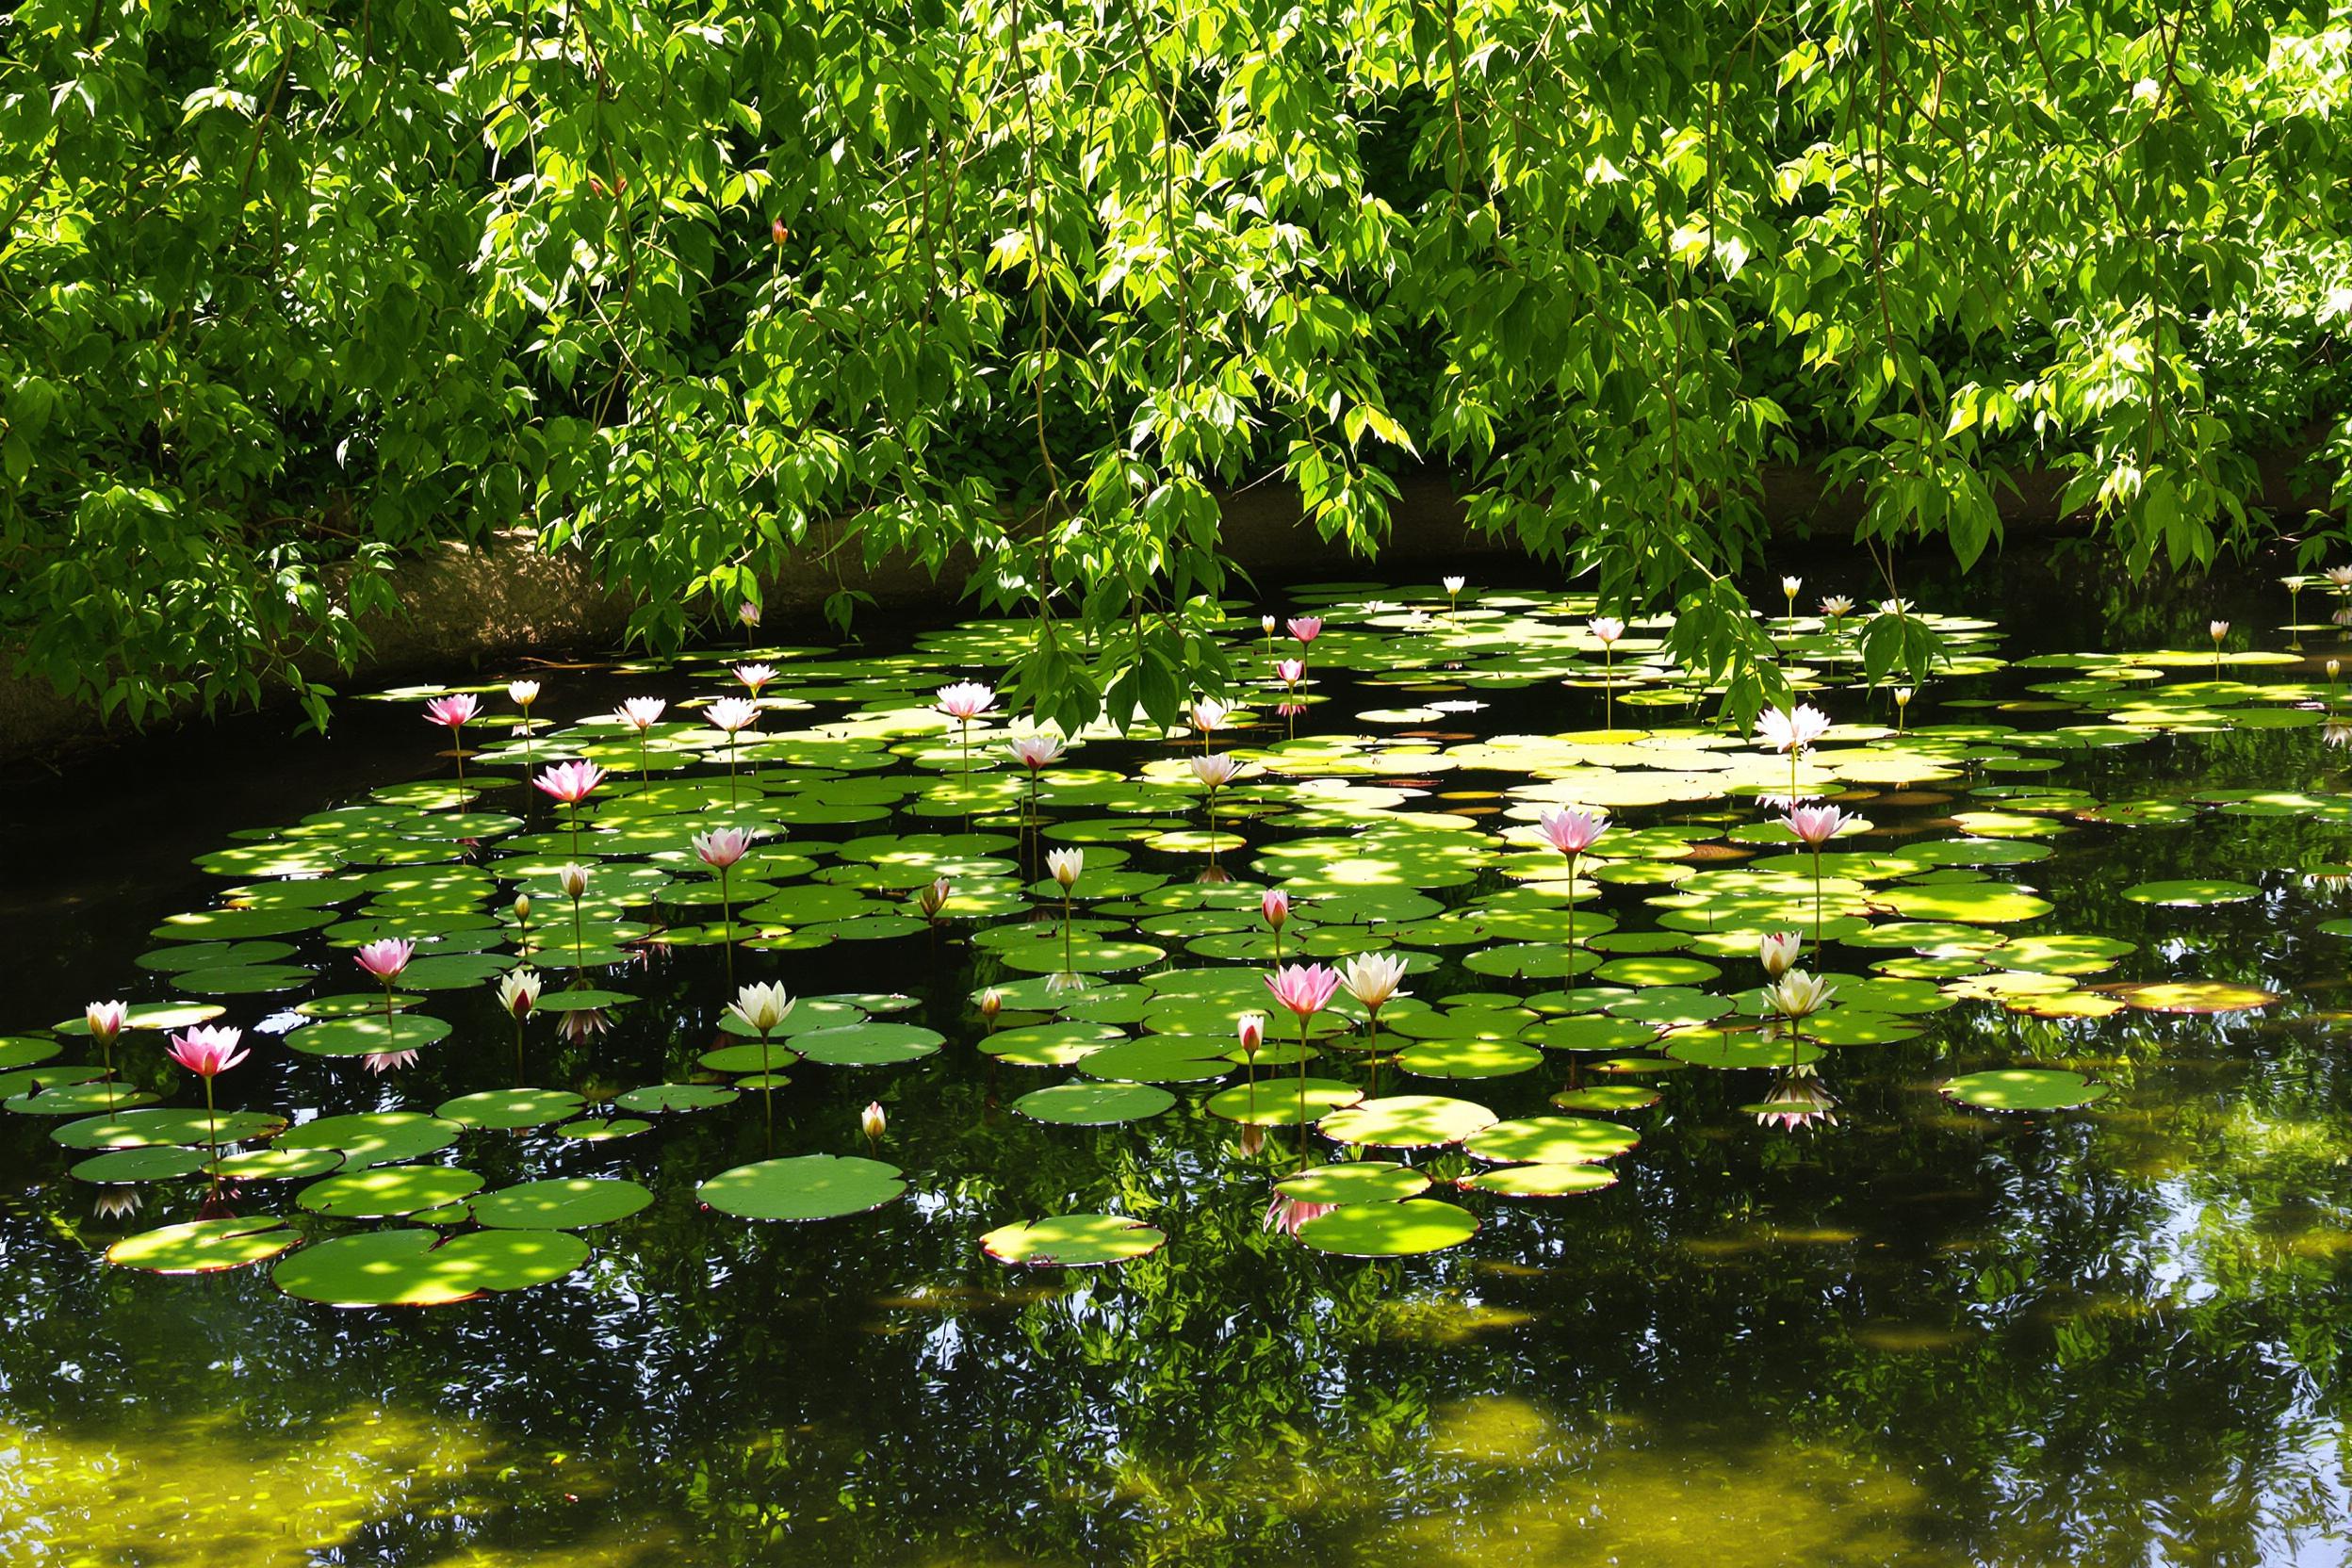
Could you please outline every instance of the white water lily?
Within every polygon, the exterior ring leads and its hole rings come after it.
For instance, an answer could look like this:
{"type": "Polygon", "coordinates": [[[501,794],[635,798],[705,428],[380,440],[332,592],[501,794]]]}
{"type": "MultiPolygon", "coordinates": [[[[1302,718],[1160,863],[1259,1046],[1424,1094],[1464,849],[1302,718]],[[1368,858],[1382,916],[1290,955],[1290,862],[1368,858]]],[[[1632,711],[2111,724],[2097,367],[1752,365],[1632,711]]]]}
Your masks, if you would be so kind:
{"type": "Polygon", "coordinates": [[[748,983],[740,988],[737,1000],[726,1009],[763,1037],[778,1026],[794,1007],[795,1003],[781,983],[748,983]]]}
{"type": "Polygon", "coordinates": [[[1071,889],[1083,872],[1084,853],[1080,848],[1052,850],[1047,857],[1047,866],[1050,875],[1066,891],[1071,889]]]}
{"type": "Polygon", "coordinates": [[[1834,994],[1835,987],[1823,978],[1809,974],[1802,970],[1791,970],[1766,989],[1766,999],[1775,1011],[1792,1021],[1802,1019],[1821,1010],[1834,994]]]}
{"type": "Polygon", "coordinates": [[[512,1016],[518,1020],[526,1018],[536,1005],[543,988],[543,977],[533,970],[519,969],[503,974],[498,982],[497,993],[500,1005],[512,1016]]]}
{"type": "Polygon", "coordinates": [[[1392,955],[1367,954],[1353,955],[1341,965],[1341,983],[1350,995],[1369,1009],[1376,1009],[1396,997],[1412,994],[1398,988],[1407,968],[1404,960],[1392,955]]]}

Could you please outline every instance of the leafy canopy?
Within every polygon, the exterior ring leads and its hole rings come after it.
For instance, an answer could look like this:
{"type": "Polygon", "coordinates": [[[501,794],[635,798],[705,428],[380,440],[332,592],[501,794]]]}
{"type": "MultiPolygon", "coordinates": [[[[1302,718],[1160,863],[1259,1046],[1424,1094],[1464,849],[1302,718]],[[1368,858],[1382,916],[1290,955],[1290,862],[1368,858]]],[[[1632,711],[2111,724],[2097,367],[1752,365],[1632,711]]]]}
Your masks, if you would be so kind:
{"type": "MultiPolygon", "coordinates": [[[[1616,0],[1170,0],[750,5],[735,0],[177,3],[25,0],[0,26],[0,641],[74,696],[131,718],[292,681],[322,716],[321,670],[360,651],[353,615],[391,607],[385,574],[400,556],[525,525],[633,594],[635,635],[667,641],[747,595],[792,552],[906,554],[1037,620],[1020,687],[1047,717],[1168,712],[1231,675],[1203,635],[1234,575],[1218,549],[1220,488],[1280,478],[1326,537],[1377,549],[1404,464],[1445,464],[1479,524],[1596,576],[1612,606],[1673,609],[1674,649],[1747,708],[1778,694],[1761,630],[1730,579],[1759,555],[1764,466],[1804,460],[1856,489],[1874,550],[1927,536],[1970,561],[2001,536],[1995,491],[2018,465],[2055,466],[2136,568],[2202,563],[2249,535],[2254,454],[2303,440],[2342,400],[2332,335],[2346,308],[2346,11],[2308,7],[1616,0]]],[[[1934,649],[1919,623],[1890,612],[1868,631],[1871,664],[1916,670],[1934,649]]]]}

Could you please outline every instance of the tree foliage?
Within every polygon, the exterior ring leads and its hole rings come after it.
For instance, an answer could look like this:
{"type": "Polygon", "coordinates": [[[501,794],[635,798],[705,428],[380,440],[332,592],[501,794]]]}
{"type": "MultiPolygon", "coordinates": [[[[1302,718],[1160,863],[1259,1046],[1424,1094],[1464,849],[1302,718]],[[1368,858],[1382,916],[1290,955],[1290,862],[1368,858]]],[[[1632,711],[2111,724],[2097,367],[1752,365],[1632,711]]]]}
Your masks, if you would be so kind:
{"type": "MultiPolygon", "coordinates": [[[[1203,635],[1233,577],[1218,547],[1220,488],[1281,480],[1325,535],[1371,551],[1384,536],[1400,465],[1446,464],[1481,525],[1592,573],[1610,604],[1676,611],[1675,649],[1751,707],[1776,680],[1733,575],[1758,555],[1763,466],[1802,460],[1855,487],[1893,598],[1895,547],[1933,537],[1969,561],[2000,539],[1997,490],[2017,465],[2055,466],[2135,569],[2205,562],[2251,535],[2255,461],[2340,409],[2335,322],[2352,304],[2344,244],[2347,11],[2302,6],[1570,0],[974,0],[752,7],[736,0],[259,0],[250,5],[24,0],[0,24],[0,631],[69,694],[138,720],[171,703],[251,697],[322,655],[347,662],[400,555],[525,522],[636,596],[635,633],[672,640],[800,551],[908,554],[1037,622],[1021,688],[1046,716],[1159,713],[1229,676],[1203,635]]],[[[1899,612],[1870,645],[1907,666],[1930,651],[1899,612]]],[[[2352,461],[2352,431],[2335,429],[2323,455],[2336,472],[2352,461]]]]}

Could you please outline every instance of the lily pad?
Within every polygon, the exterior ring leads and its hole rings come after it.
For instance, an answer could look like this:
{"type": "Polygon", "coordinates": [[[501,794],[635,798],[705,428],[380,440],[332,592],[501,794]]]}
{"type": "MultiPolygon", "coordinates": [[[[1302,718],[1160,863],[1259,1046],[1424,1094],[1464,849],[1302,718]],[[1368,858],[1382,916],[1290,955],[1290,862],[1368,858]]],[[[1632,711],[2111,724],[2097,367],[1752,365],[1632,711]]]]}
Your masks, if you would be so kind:
{"type": "Polygon", "coordinates": [[[1462,1100],[1433,1096],[1405,1095],[1368,1100],[1323,1117],[1317,1130],[1335,1142],[1394,1148],[1429,1148],[1457,1143],[1496,1121],[1495,1114],[1482,1105],[1462,1100]]]}
{"type": "Polygon", "coordinates": [[[863,1157],[815,1154],[766,1160],[730,1169],[699,1184],[696,1196],[710,1208],[742,1217],[767,1220],[812,1221],[844,1217],[878,1208],[901,1196],[907,1189],[899,1168],[863,1157]]]}
{"type": "Polygon", "coordinates": [[[1126,1263],[1154,1252],[1166,1240],[1165,1233],[1140,1221],[1112,1215],[1084,1214],[1050,1217],[1006,1225],[988,1232],[981,1239],[982,1250],[991,1258],[1010,1266],[1036,1267],[1077,1267],[1126,1263]]]}
{"type": "Polygon", "coordinates": [[[2013,1112],[2037,1112],[2077,1108],[2099,1100],[2111,1092],[2110,1086],[2071,1071],[2042,1069],[2004,1069],[1969,1073],[1953,1078],[1941,1086],[1941,1093],[1956,1102],[1982,1109],[2013,1112]]]}
{"type": "Polygon", "coordinates": [[[1274,1184],[1275,1192],[1300,1201],[1317,1203],[1393,1202],[1414,1197],[1429,1188],[1429,1178],[1410,1167],[1380,1161],[1357,1161],[1315,1168],[1279,1180],[1274,1184]]]}
{"type": "Polygon", "coordinates": [[[124,1238],[108,1248],[106,1261],[117,1266],[167,1274],[206,1273],[251,1266],[283,1253],[300,1237],[276,1217],[207,1218],[169,1226],[124,1238]]]}
{"type": "Polygon", "coordinates": [[[1369,1258],[1420,1255],[1451,1248],[1470,1239],[1480,1227],[1475,1216],[1455,1205],[1428,1200],[1416,1200],[1393,1203],[1347,1203],[1299,1225],[1297,1239],[1310,1249],[1348,1257],[1369,1258]]]}
{"type": "Polygon", "coordinates": [[[577,1229],[606,1224],[632,1216],[651,1204],[652,1193],[636,1182],[614,1178],[570,1178],[537,1181],[478,1195],[472,1200],[472,1217],[481,1225],[495,1229],[577,1229]]]}
{"type": "Polygon", "coordinates": [[[335,1238],[308,1247],[278,1266],[273,1282],[287,1295],[334,1306],[443,1305],[467,1300],[488,1292],[520,1289],[564,1278],[587,1261],[591,1249],[578,1237],[560,1231],[478,1231],[444,1239],[433,1230],[400,1228],[335,1238]]]}
{"type": "Polygon", "coordinates": [[[484,1184],[482,1176],[466,1169],[437,1166],[404,1166],[377,1168],[330,1176],[300,1191],[297,1203],[312,1212],[340,1218],[379,1218],[410,1215],[468,1198],[484,1184]]]}

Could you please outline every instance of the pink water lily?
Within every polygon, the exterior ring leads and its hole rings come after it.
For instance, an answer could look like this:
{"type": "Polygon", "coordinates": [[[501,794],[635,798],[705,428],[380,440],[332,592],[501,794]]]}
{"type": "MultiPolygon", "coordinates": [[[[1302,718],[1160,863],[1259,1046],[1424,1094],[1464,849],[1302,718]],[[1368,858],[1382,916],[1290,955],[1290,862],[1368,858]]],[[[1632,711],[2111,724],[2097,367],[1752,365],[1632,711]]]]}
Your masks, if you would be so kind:
{"type": "Polygon", "coordinates": [[[1787,813],[1783,824],[1803,843],[1817,850],[1858,819],[1833,806],[1822,804],[1797,806],[1787,813]]]}
{"type": "Polygon", "coordinates": [[[182,1068],[207,1080],[240,1064],[251,1053],[238,1048],[242,1031],[238,1028],[207,1025],[191,1028],[170,1037],[168,1055],[182,1068]]]}
{"type": "Polygon", "coordinates": [[[1008,748],[1015,759],[1034,773],[1057,760],[1064,755],[1065,747],[1060,737],[1049,734],[1037,734],[1014,738],[1008,743],[1008,748]]]}
{"type": "Polygon", "coordinates": [[[1303,645],[1310,644],[1319,635],[1324,624],[1320,617],[1303,616],[1290,618],[1285,625],[1290,637],[1303,645]]]}
{"type": "Polygon", "coordinates": [[[355,955],[355,962],[367,972],[388,986],[405,970],[414,954],[415,942],[404,939],[382,939],[363,944],[355,955]]]}
{"type": "Polygon", "coordinates": [[[425,706],[425,716],[429,722],[455,730],[476,718],[480,711],[480,700],[472,694],[458,694],[429,699],[425,706]]]}
{"type": "Polygon", "coordinates": [[[1263,1046],[1266,1019],[1263,1013],[1251,1012],[1242,1015],[1237,1023],[1237,1044],[1246,1055],[1253,1057],[1263,1046]]]}
{"type": "Polygon", "coordinates": [[[1229,704],[1212,697],[1202,697],[1195,700],[1188,706],[1187,715],[1193,727],[1205,733],[1224,727],[1233,710],[1229,704]]]}
{"type": "Polygon", "coordinates": [[[91,1037],[103,1044],[109,1044],[127,1025],[129,1009],[127,1004],[121,1001],[90,1003],[86,1008],[86,1021],[91,1037]]]}
{"type": "Polygon", "coordinates": [[[692,845],[699,858],[713,869],[723,871],[730,868],[743,858],[752,845],[753,836],[749,831],[737,827],[723,827],[692,837],[692,845]]]}
{"type": "Polygon", "coordinates": [[[1607,811],[1578,808],[1547,808],[1540,813],[1538,826],[1544,837],[1559,852],[1571,856],[1581,855],[1602,837],[1609,825],[1607,811]]]}
{"type": "Polygon", "coordinates": [[[400,1050],[363,1054],[362,1063],[371,1073],[380,1074],[415,1066],[419,1058],[419,1052],[414,1048],[405,1048],[400,1050]]]}
{"type": "Polygon", "coordinates": [[[606,776],[602,768],[591,762],[577,760],[554,765],[534,776],[533,783],[538,790],[558,801],[569,805],[577,805],[595,791],[606,776]]]}
{"type": "Polygon", "coordinates": [[[1341,985],[1340,973],[1326,964],[1291,964],[1282,966],[1263,979],[1278,1003],[1303,1021],[1325,1008],[1332,999],[1341,985]]]}
{"type": "Polygon", "coordinates": [[[1626,625],[1622,619],[1602,616],[1592,618],[1589,623],[1589,629],[1595,637],[1605,645],[1612,645],[1623,637],[1626,625]]]}
{"type": "Polygon", "coordinates": [[[993,687],[978,682],[957,682],[939,688],[936,694],[937,705],[939,710],[950,717],[966,724],[991,710],[996,704],[997,694],[993,687]]]}
{"type": "Polygon", "coordinates": [[[739,606],[738,614],[739,623],[747,629],[756,629],[761,624],[762,616],[761,606],[755,601],[745,600],[739,606]]]}
{"type": "Polygon", "coordinates": [[[1266,890],[1260,900],[1262,916],[1269,927],[1279,931],[1290,915],[1291,900],[1285,890],[1276,888],[1266,890]]]}
{"type": "Polygon", "coordinates": [[[1305,1200],[1277,1193],[1270,1199],[1264,1221],[1265,1229],[1282,1233],[1295,1239],[1307,1223],[1331,1213],[1340,1205],[1332,1203],[1305,1200]]]}
{"type": "Polygon", "coordinates": [[[1273,666],[1277,678],[1289,688],[1296,688],[1304,679],[1305,668],[1304,662],[1297,659],[1286,659],[1276,662],[1273,666]]]}

